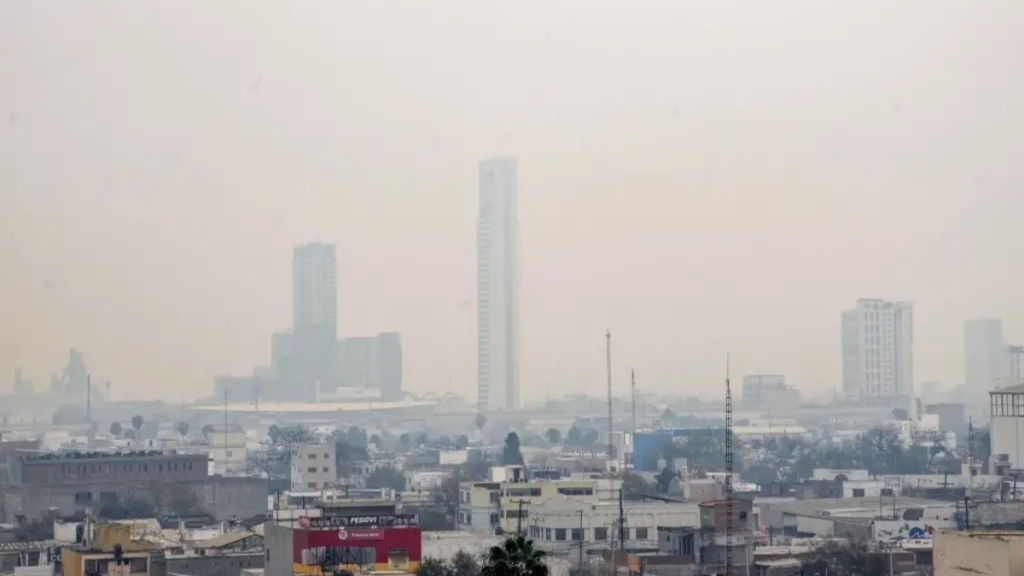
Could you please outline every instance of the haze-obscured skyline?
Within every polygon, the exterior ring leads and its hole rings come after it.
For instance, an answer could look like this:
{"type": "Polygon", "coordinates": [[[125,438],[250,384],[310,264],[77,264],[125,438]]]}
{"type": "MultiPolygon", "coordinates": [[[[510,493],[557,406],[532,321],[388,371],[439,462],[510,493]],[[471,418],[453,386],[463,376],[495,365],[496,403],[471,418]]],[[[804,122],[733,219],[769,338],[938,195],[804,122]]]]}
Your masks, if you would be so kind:
{"type": "Polygon", "coordinates": [[[889,3],[796,1],[502,2],[268,2],[98,2],[7,0],[0,13],[0,383],[18,366],[41,388],[74,345],[123,398],[206,396],[216,373],[245,373],[268,360],[270,332],[290,325],[291,253],[295,244],[318,240],[338,245],[339,334],[402,331],[407,389],[457,392],[475,396],[475,231],[477,161],[501,154],[518,158],[521,235],[522,387],[527,400],[592,389],[604,380],[604,328],[613,330],[616,388],[626,393],[630,366],[636,368],[640,388],[662,393],[708,395],[723,376],[725,349],[731,349],[734,374],[781,373],[806,393],[822,395],[840,385],[839,313],[860,296],[913,300],[915,308],[915,380],[963,381],[963,320],[978,316],[1002,316],[1008,340],[1024,343],[1019,224],[1024,213],[1022,73],[1024,6],[1015,1],[924,0],[889,3]]]}

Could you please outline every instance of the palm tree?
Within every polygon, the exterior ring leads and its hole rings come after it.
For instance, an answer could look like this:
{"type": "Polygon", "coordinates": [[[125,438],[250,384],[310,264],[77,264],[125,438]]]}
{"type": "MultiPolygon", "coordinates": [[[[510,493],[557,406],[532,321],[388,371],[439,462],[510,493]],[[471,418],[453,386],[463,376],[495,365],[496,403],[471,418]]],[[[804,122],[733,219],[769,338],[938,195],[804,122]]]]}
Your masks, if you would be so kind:
{"type": "Polygon", "coordinates": [[[490,548],[484,565],[481,570],[481,576],[549,576],[549,568],[544,560],[547,553],[534,547],[534,541],[521,535],[507,537],[501,544],[490,548]]]}
{"type": "Polygon", "coordinates": [[[113,422],[110,426],[110,432],[115,438],[120,436],[122,429],[122,425],[118,422],[113,422]]]}

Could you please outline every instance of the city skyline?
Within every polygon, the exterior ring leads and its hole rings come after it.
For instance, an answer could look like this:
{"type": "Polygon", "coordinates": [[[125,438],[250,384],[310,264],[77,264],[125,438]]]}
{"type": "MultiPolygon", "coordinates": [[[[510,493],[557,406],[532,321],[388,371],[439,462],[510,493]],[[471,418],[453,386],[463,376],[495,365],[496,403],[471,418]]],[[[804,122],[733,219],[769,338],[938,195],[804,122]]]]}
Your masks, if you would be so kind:
{"type": "Polygon", "coordinates": [[[1024,278],[1010,234],[1024,208],[1019,77],[1011,74],[1023,41],[1011,24],[1024,17],[1024,3],[916,2],[886,5],[806,3],[780,17],[775,3],[743,1],[743,19],[731,4],[662,2],[638,8],[603,2],[563,9],[522,2],[501,7],[456,0],[439,16],[435,6],[328,3],[283,15],[264,0],[209,7],[232,27],[203,27],[190,7],[171,3],[158,12],[129,1],[82,10],[58,3],[42,13],[29,2],[0,3],[0,30],[11,43],[1,54],[0,129],[0,271],[0,375],[18,369],[41,390],[74,346],[120,398],[194,398],[208,393],[211,374],[244,374],[268,355],[268,334],[291,324],[291,248],[317,239],[337,245],[340,334],[401,330],[408,389],[477,395],[475,247],[479,160],[490,154],[514,153],[520,164],[522,388],[526,400],[589,391],[605,383],[604,330],[614,332],[613,392],[628,395],[630,368],[637,368],[639,388],[653,392],[716,397],[727,348],[736,374],[780,373],[807,395],[827,399],[841,383],[839,311],[866,294],[914,301],[916,379],[959,385],[964,377],[964,319],[1001,316],[1008,341],[1024,344],[1024,315],[1016,288],[1024,278]]]}

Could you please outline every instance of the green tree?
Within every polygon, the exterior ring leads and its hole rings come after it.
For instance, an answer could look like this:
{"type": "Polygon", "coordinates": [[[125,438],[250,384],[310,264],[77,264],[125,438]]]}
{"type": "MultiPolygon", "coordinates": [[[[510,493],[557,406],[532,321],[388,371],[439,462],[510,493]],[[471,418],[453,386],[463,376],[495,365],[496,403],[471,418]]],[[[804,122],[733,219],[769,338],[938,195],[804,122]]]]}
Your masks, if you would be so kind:
{"type": "Polygon", "coordinates": [[[801,566],[802,572],[806,574],[826,574],[838,576],[880,576],[889,573],[887,557],[880,543],[870,544],[865,540],[852,540],[842,542],[830,539],[820,545],[802,561],[801,566]]]}
{"type": "Polygon", "coordinates": [[[144,419],[141,415],[137,415],[133,416],[131,420],[132,426],[136,433],[137,438],[141,429],[145,423],[144,419]]]}
{"type": "Polygon", "coordinates": [[[560,443],[562,439],[562,434],[557,428],[551,428],[547,430],[545,435],[548,441],[556,445],[560,443]]]}
{"type": "Polygon", "coordinates": [[[458,436],[454,441],[455,445],[458,449],[465,449],[470,445],[470,441],[467,435],[463,434],[458,436]]]}
{"type": "Polygon", "coordinates": [[[189,423],[183,421],[179,421],[175,426],[176,431],[179,433],[182,438],[186,438],[190,427],[189,423]]]}
{"type": "Polygon", "coordinates": [[[451,576],[480,576],[481,567],[476,558],[472,555],[460,549],[452,559],[450,563],[451,576]]]}
{"type": "Polygon", "coordinates": [[[577,426],[573,425],[569,430],[566,436],[566,440],[565,444],[569,446],[576,447],[582,445],[582,432],[577,426]]]}
{"type": "Polygon", "coordinates": [[[399,443],[402,448],[407,451],[411,447],[411,443],[412,439],[408,433],[402,433],[399,437],[399,443]]]}
{"type": "Polygon", "coordinates": [[[129,430],[125,432],[124,433],[124,437],[127,439],[132,440],[136,440],[137,436],[135,430],[129,430]]]}
{"type": "Polygon", "coordinates": [[[366,478],[366,487],[372,489],[389,488],[398,491],[405,491],[407,480],[405,476],[402,472],[390,467],[383,467],[375,470],[366,478]]]}
{"type": "Polygon", "coordinates": [[[502,465],[523,465],[524,461],[520,447],[520,441],[518,435],[514,432],[509,432],[506,438],[502,453],[502,465]]]}
{"type": "MultiPolygon", "coordinates": [[[[206,424],[201,427],[201,432],[204,437],[208,437],[216,430],[212,424],[206,424]]],[[[273,426],[270,427],[273,428],[273,426]]]]}
{"type": "Polygon", "coordinates": [[[635,472],[627,471],[622,476],[622,490],[628,494],[649,494],[654,492],[652,485],[641,476],[635,472]]]}
{"type": "Polygon", "coordinates": [[[113,422],[110,426],[110,431],[111,435],[115,437],[119,437],[122,431],[122,425],[118,422],[113,422]]]}
{"type": "Polygon", "coordinates": [[[440,559],[432,557],[427,557],[422,560],[418,572],[418,576],[452,576],[450,568],[446,562],[440,559]]]}
{"type": "Polygon", "coordinates": [[[481,571],[481,576],[549,576],[550,572],[545,560],[546,553],[536,548],[533,541],[520,535],[507,537],[501,544],[490,548],[481,571]]]}
{"type": "Polygon", "coordinates": [[[475,424],[479,431],[483,432],[481,431],[485,426],[487,422],[487,417],[482,414],[478,414],[475,418],[475,424]]]}

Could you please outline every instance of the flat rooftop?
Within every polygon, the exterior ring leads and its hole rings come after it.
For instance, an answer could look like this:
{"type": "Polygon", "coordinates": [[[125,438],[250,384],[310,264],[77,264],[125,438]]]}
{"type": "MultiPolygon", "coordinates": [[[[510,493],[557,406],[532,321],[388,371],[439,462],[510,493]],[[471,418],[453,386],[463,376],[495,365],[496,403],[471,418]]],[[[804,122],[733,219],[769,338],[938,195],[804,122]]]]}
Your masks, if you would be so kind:
{"type": "MultiPolygon", "coordinates": [[[[259,413],[317,413],[343,411],[366,411],[389,410],[429,407],[438,403],[429,401],[369,402],[272,402],[263,401],[259,403],[259,413]]],[[[256,412],[254,404],[250,402],[240,403],[216,404],[188,407],[189,410],[217,412],[242,412],[249,413],[256,412]]]]}
{"type": "MultiPolygon", "coordinates": [[[[812,515],[818,512],[827,512],[837,517],[869,515],[873,516],[879,513],[880,502],[879,498],[833,498],[800,500],[792,499],[783,500],[779,499],[766,499],[756,498],[754,506],[765,506],[772,510],[799,515],[812,515]]],[[[945,508],[955,506],[955,504],[947,501],[915,498],[897,497],[895,505],[898,510],[905,510],[909,508],[945,508]]],[[[886,513],[892,510],[892,501],[887,499],[881,506],[886,513]]]]}

